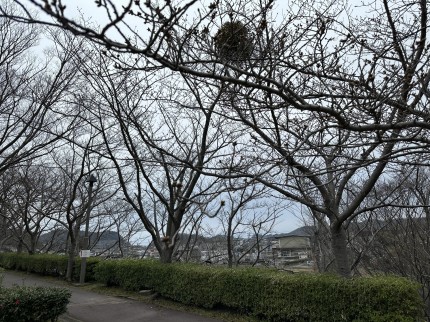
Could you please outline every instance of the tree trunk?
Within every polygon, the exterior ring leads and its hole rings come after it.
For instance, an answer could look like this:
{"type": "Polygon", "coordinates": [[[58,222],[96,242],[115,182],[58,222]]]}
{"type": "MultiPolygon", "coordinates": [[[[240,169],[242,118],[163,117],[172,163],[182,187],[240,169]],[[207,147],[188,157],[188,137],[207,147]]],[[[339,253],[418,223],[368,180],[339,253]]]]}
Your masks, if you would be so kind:
{"type": "Polygon", "coordinates": [[[73,281],[72,280],[73,271],[75,254],[76,245],[76,241],[72,243],[71,242],[68,252],[68,258],[66,274],[66,280],[69,282],[73,281]]]}
{"type": "Polygon", "coordinates": [[[161,251],[159,252],[160,254],[160,262],[165,263],[170,263],[172,262],[173,252],[173,247],[169,247],[166,242],[166,245],[163,246],[161,251]]]}
{"type": "Polygon", "coordinates": [[[24,244],[21,238],[18,240],[17,251],[17,253],[22,253],[24,244]]]}
{"type": "Polygon", "coordinates": [[[36,253],[36,249],[37,243],[38,242],[37,233],[33,234],[35,235],[31,234],[30,237],[30,247],[29,254],[34,254],[36,253]]]}
{"type": "Polygon", "coordinates": [[[347,247],[347,240],[346,233],[342,226],[343,225],[332,225],[331,228],[332,248],[335,260],[337,274],[343,277],[347,278],[351,277],[351,271],[349,263],[349,259],[347,247]]]}
{"type": "Polygon", "coordinates": [[[232,217],[230,217],[228,222],[227,241],[228,262],[228,267],[231,268],[233,267],[233,256],[234,258],[233,251],[233,245],[232,226],[232,217]]]}
{"type": "Polygon", "coordinates": [[[75,260],[77,245],[79,240],[75,237],[79,235],[79,229],[75,228],[72,234],[71,234],[69,230],[68,237],[69,237],[67,241],[66,240],[66,244],[69,244],[68,251],[68,259],[66,273],[66,281],[71,282],[73,278],[74,260],[75,260]]]}
{"type": "Polygon", "coordinates": [[[5,242],[9,239],[8,237],[9,233],[8,233],[6,217],[3,217],[3,213],[0,217],[0,234],[1,238],[0,243],[0,251],[3,247],[5,242]]]}

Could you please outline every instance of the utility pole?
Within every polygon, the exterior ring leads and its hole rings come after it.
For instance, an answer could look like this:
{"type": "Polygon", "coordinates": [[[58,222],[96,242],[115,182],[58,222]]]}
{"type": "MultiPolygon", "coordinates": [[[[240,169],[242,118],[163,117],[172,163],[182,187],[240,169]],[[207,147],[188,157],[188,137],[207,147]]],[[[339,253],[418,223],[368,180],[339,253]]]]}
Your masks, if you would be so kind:
{"type": "Polygon", "coordinates": [[[84,284],[85,280],[87,262],[86,260],[90,253],[89,248],[90,243],[89,242],[89,228],[90,216],[92,200],[93,184],[98,181],[97,180],[94,175],[91,174],[89,178],[85,182],[89,182],[88,199],[88,203],[86,211],[86,223],[84,236],[83,243],[83,248],[81,251],[81,263],[80,280],[80,284],[84,284]]]}

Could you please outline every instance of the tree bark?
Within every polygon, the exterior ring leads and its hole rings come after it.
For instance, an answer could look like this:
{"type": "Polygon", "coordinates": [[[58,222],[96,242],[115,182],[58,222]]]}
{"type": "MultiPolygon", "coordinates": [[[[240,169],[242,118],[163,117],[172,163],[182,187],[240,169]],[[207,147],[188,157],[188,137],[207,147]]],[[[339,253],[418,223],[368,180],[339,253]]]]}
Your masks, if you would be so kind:
{"type": "Polygon", "coordinates": [[[79,242],[80,221],[78,218],[77,224],[72,232],[72,234],[69,230],[69,235],[70,245],[68,251],[68,258],[66,274],[66,280],[70,282],[71,282],[73,277],[73,271],[76,253],[77,246],[79,242]]]}
{"type": "Polygon", "coordinates": [[[172,262],[173,252],[173,247],[170,247],[166,245],[167,246],[163,247],[161,252],[160,253],[160,262],[165,263],[170,263],[172,262]]]}
{"type": "Polygon", "coordinates": [[[351,277],[351,271],[349,263],[349,258],[347,246],[347,238],[346,233],[342,226],[343,225],[331,225],[332,248],[335,260],[336,270],[337,274],[343,277],[347,278],[351,277]]]}
{"type": "Polygon", "coordinates": [[[72,281],[72,277],[74,264],[75,251],[76,247],[76,239],[75,241],[70,243],[70,246],[68,252],[68,259],[66,273],[66,280],[70,282],[72,281]]]}
{"type": "Polygon", "coordinates": [[[228,261],[228,267],[231,268],[233,267],[233,245],[232,226],[232,216],[230,216],[229,219],[228,224],[227,239],[227,243],[228,261]]]}
{"type": "Polygon", "coordinates": [[[24,244],[21,238],[18,240],[17,249],[17,253],[22,253],[24,245],[24,244]]]}

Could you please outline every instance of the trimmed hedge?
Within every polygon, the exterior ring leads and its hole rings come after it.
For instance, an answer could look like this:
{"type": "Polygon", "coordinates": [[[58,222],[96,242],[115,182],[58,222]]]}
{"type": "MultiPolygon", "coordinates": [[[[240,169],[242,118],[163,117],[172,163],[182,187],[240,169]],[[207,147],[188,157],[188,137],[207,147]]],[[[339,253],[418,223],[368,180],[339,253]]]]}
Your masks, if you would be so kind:
{"type": "Polygon", "coordinates": [[[187,304],[209,308],[218,307],[225,307],[271,321],[373,321],[377,322],[408,321],[424,321],[423,303],[418,291],[420,285],[403,278],[382,276],[378,277],[346,279],[330,275],[314,274],[288,274],[268,269],[242,268],[236,269],[188,264],[163,264],[155,261],[139,260],[111,260],[100,262],[95,269],[96,280],[110,286],[116,285],[129,290],[152,289],[165,297],[187,304]]]}
{"type": "MultiPolygon", "coordinates": [[[[23,253],[0,253],[0,267],[7,269],[25,271],[42,275],[59,276],[65,276],[67,268],[68,257],[64,255],[46,254],[37,254],[31,255],[23,253]]],[[[96,265],[102,259],[95,257],[87,258],[87,266],[86,281],[94,281],[94,269],[96,265]]],[[[73,273],[73,280],[79,280],[81,258],[75,258],[73,273]]]]}
{"type": "Polygon", "coordinates": [[[59,316],[67,311],[67,305],[71,296],[70,290],[59,288],[31,287],[17,286],[19,287],[5,288],[0,288],[0,322],[37,322],[56,321],[59,316]]]}
{"type": "MultiPolygon", "coordinates": [[[[95,280],[110,286],[119,286],[129,290],[152,289],[163,296],[185,304],[194,305],[208,308],[225,307],[266,320],[273,321],[370,321],[378,322],[399,321],[409,322],[424,321],[423,302],[419,294],[419,285],[404,278],[385,276],[366,278],[343,279],[332,275],[312,274],[288,274],[271,269],[262,269],[248,268],[230,269],[221,267],[179,263],[167,264],[149,260],[102,260],[98,258],[89,258],[87,262],[87,280],[95,280]]],[[[55,255],[36,255],[0,253],[0,266],[10,269],[17,269],[47,275],[65,275],[67,257],[55,255]]],[[[75,279],[79,273],[80,258],[75,263],[75,279]]]]}
{"type": "Polygon", "coordinates": [[[67,264],[67,257],[49,254],[39,254],[31,255],[24,253],[0,253],[0,266],[7,269],[11,269],[23,271],[31,272],[44,275],[48,275],[57,276],[64,275],[66,270],[67,264]]]}

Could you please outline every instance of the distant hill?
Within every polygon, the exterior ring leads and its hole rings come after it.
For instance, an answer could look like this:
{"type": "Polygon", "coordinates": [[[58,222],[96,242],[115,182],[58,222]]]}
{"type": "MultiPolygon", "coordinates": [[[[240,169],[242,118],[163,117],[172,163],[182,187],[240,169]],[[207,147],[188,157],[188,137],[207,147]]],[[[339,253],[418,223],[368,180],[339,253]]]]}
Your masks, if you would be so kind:
{"type": "MultiPolygon", "coordinates": [[[[103,251],[118,247],[119,242],[121,243],[122,247],[126,248],[130,246],[123,238],[118,236],[117,232],[113,231],[105,231],[103,232],[90,234],[90,239],[91,249],[95,252],[103,252],[103,251]]],[[[57,229],[41,235],[39,239],[39,248],[49,248],[54,251],[61,251],[66,249],[66,245],[68,233],[67,230],[57,229]]],[[[84,231],[80,231],[80,236],[84,235],[84,231]]]]}

